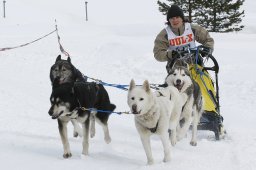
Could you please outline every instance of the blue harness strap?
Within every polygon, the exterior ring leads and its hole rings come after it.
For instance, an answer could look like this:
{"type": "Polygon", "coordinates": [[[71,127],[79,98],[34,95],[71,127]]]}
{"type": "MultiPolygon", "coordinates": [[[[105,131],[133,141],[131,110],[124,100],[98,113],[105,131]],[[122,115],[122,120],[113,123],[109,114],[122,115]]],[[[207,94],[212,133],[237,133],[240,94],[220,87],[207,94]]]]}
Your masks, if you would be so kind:
{"type": "Polygon", "coordinates": [[[127,87],[130,85],[124,85],[116,84],[112,84],[104,82],[101,80],[96,79],[86,76],[85,77],[95,81],[97,83],[101,84],[105,86],[109,86],[114,87],[127,91],[129,89],[127,87]]]}
{"type": "Polygon", "coordinates": [[[129,112],[118,112],[103,110],[98,110],[94,108],[86,108],[82,107],[80,108],[84,111],[94,111],[99,112],[112,114],[113,113],[120,114],[118,115],[125,114],[129,114],[129,112]]]}
{"type": "Polygon", "coordinates": [[[128,89],[129,88],[125,88],[129,86],[130,85],[124,85],[116,84],[112,84],[106,83],[102,81],[97,82],[105,86],[109,86],[114,87],[127,91],[128,89]]]}

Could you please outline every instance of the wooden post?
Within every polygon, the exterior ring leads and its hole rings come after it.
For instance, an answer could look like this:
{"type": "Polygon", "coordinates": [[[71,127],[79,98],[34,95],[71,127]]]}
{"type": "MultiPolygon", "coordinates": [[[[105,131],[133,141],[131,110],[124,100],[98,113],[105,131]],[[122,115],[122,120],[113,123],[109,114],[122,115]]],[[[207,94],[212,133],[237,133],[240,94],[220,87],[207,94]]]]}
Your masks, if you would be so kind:
{"type": "Polygon", "coordinates": [[[3,17],[5,18],[6,17],[5,12],[5,6],[6,0],[3,0],[3,17]]]}
{"type": "Polygon", "coordinates": [[[87,6],[88,2],[86,0],[85,3],[85,7],[86,17],[86,21],[88,21],[88,19],[87,6]]]}

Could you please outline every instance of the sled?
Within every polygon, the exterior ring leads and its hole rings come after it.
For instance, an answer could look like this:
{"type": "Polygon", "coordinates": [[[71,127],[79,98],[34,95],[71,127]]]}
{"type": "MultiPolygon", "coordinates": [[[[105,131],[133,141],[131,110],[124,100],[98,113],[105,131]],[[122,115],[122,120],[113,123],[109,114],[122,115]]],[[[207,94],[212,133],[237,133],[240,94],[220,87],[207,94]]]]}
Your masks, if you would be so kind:
{"type": "Polygon", "coordinates": [[[219,70],[219,66],[217,61],[214,57],[213,55],[209,54],[207,57],[207,61],[211,60],[213,64],[213,66],[211,67],[199,66],[196,64],[196,66],[198,70],[193,70],[196,72],[197,76],[194,80],[198,82],[203,95],[203,98],[205,98],[205,102],[206,106],[204,107],[204,111],[198,125],[198,130],[208,130],[214,132],[216,141],[217,140],[221,140],[219,139],[226,133],[223,126],[223,118],[220,113],[219,93],[218,76],[219,70]],[[215,82],[210,76],[209,71],[213,71],[215,76],[215,82]],[[204,76],[206,76],[206,79],[204,79],[204,76]],[[198,78],[198,74],[200,75],[199,78],[198,78]]]}

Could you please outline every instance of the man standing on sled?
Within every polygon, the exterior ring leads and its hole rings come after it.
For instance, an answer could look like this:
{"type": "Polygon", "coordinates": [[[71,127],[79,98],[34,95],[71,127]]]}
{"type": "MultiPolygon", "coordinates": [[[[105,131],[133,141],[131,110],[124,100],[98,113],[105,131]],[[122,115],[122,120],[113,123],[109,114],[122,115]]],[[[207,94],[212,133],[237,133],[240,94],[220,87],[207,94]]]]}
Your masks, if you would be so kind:
{"type": "Polygon", "coordinates": [[[203,105],[204,112],[203,117],[207,122],[202,129],[214,131],[217,141],[225,132],[222,123],[223,119],[219,111],[219,102],[210,76],[208,72],[203,70],[203,64],[201,56],[211,56],[214,48],[214,41],[206,29],[196,24],[192,24],[186,21],[185,20],[183,11],[176,5],[172,5],[169,9],[167,15],[167,27],[162,30],[157,36],[154,43],[154,49],[153,49],[155,60],[162,62],[167,62],[166,68],[168,73],[169,74],[175,62],[182,56],[182,52],[190,51],[187,49],[196,49],[197,47],[195,41],[203,45],[200,48],[200,55],[196,54],[197,62],[189,64],[189,69],[191,76],[199,85],[204,101],[204,107],[203,105]],[[198,67],[200,71],[201,69],[201,73],[198,73],[198,67]]]}
{"type": "Polygon", "coordinates": [[[168,61],[167,68],[167,72],[172,66],[168,65],[173,62],[172,60],[178,56],[177,51],[184,47],[192,48],[196,47],[195,41],[201,43],[205,48],[204,55],[211,54],[213,50],[214,46],[214,40],[210,36],[206,29],[196,24],[191,24],[185,21],[184,15],[182,10],[176,5],[172,5],[169,9],[167,15],[167,27],[162,30],[157,36],[155,40],[155,44],[153,50],[155,59],[161,62],[168,61]]]}

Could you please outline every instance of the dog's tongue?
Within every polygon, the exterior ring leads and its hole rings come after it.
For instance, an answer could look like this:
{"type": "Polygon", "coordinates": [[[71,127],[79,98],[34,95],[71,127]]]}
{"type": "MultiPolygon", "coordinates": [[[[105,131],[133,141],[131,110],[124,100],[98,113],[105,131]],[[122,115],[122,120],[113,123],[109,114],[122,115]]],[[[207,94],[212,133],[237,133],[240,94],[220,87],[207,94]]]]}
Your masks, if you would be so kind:
{"type": "Polygon", "coordinates": [[[65,79],[64,77],[64,79],[60,79],[59,82],[59,84],[63,84],[65,79]]]}
{"type": "Polygon", "coordinates": [[[59,80],[59,84],[63,84],[65,82],[63,80],[59,80]]]}
{"type": "Polygon", "coordinates": [[[132,111],[133,114],[140,114],[141,111],[132,111]]]}
{"type": "Polygon", "coordinates": [[[177,88],[180,92],[182,87],[181,85],[175,85],[176,89],[177,88]]]}

